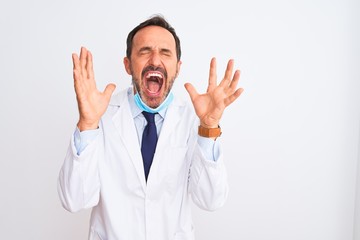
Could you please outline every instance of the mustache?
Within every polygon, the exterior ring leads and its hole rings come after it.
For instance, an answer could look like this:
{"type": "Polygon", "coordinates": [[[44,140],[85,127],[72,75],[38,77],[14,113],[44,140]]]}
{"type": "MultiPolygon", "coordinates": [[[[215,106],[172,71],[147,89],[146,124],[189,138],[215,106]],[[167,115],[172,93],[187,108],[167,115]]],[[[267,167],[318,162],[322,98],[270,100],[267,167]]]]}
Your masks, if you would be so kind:
{"type": "Polygon", "coordinates": [[[142,78],[144,78],[144,75],[149,71],[158,71],[162,73],[163,74],[165,79],[167,79],[167,72],[164,68],[160,67],[157,67],[150,65],[146,67],[145,67],[142,72],[142,78]]]}

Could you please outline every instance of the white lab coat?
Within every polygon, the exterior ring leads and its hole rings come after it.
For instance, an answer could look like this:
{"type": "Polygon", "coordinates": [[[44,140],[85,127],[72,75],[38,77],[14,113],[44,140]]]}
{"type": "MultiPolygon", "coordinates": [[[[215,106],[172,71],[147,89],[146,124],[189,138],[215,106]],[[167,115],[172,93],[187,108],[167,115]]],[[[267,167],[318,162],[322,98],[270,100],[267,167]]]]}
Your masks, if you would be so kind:
{"type": "Polygon", "coordinates": [[[106,112],[100,122],[100,134],[85,149],[79,156],[76,154],[73,136],[59,176],[58,190],[62,205],[69,211],[74,212],[92,207],[89,240],[189,240],[194,239],[190,197],[200,208],[212,211],[222,206],[226,200],[228,189],[226,172],[221,153],[219,159],[215,162],[211,160],[205,159],[197,143],[197,129],[198,121],[192,107],[175,99],[168,108],[158,141],[156,151],[147,181],[145,181],[141,152],[137,135],[125,90],[113,97],[106,112]]]}

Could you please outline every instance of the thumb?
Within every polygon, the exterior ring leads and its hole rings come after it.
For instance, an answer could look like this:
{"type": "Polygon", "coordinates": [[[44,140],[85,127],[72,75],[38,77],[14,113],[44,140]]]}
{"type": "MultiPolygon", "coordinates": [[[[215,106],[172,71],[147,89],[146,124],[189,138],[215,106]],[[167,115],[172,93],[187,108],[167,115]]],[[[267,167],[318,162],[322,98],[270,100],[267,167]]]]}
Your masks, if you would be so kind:
{"type": "Polygon", "coordinates": [[[116,85],[112,83],[110,84],[108,84],[105,89],[104,92],[105,95],[109,100],[116,87],[116,85]]]}
{"type": "Polygon", "coordinates": [[[190,83],[186,83],[184,86],[189,94],[192,101],[198,94],[196,90],[192,84],[190,83]]]}

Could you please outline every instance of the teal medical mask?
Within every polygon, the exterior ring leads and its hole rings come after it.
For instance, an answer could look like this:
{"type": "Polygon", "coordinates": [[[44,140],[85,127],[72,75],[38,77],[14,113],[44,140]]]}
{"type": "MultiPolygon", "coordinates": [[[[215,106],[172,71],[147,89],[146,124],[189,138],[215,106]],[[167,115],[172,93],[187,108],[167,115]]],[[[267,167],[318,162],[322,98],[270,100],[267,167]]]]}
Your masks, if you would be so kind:
{"type": "Polygon", "coordinates": [[[151,113],[157,113],[162,110],[167,108],[172,101],[173,101],[174,97],[172,93],[173,92],[170,92],[163,102],[156,108],[152,108],[146,105],[142,100],[139,94],[137,92],[134,96],[134,98],[136,105],[142,110],[151,113]]]}

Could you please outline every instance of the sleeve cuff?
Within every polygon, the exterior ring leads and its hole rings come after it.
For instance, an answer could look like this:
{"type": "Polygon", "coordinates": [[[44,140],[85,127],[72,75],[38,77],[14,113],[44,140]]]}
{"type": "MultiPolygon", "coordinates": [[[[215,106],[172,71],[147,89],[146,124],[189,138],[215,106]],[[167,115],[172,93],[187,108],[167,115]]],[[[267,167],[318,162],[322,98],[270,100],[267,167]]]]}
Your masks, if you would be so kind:
{"type": "Polygon", "coordinates": [[[76,127],[74,134],[74,143],[77,153],[77,155],[80,155],[87,146],[96,138],[99,133],[99,128],[97,129],[91,130],[81,131],[77,128],[76,127]]]}
{"type": "Polygon", "coordinates": [[[198,143],[200,147],[200,149],[202,153],[205,157],[206,159],[211,160],[215,162],[219,159],[220,153],[220,146],[219,139],[217,139],[217,141],[212,140],[214,139],[198,136],[198,143]]]}

